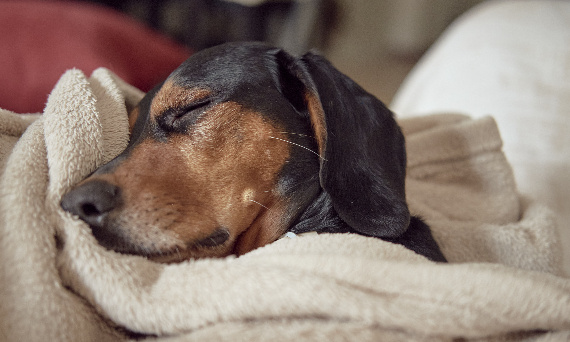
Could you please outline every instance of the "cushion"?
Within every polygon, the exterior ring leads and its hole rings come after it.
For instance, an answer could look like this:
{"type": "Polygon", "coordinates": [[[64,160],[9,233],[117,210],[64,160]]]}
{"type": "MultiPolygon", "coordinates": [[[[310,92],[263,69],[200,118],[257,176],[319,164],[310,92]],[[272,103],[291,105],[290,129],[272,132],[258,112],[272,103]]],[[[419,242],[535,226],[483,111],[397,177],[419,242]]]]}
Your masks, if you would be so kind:
{"type": "Polygon", "coordinates": [[[76,68],[88,73],[99,67],[107,67],[129,83],[144,91],[148,91],[165,77],[190,55],[189,51],[132,19],[107,8],[84,3],[70,2],[19,1],[17,2],[0,2],[0,47],[0,73],[2,80],[0,84],[0,107],[12,111],[21,113],[42,111],[49,93],[63,72],[71,68],[76,68]]]}

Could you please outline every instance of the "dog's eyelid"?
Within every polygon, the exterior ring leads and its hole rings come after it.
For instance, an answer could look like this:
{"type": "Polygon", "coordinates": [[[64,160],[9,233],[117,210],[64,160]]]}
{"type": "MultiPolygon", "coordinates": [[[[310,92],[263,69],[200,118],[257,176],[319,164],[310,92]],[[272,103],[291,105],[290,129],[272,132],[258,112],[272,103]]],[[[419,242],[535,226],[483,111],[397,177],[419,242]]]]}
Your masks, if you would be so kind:
{"type": "Polygon", "coordinates": [[[213,102],[212,99],[202,99],[188,105],[184,107],[183,107],[174,114],[175,117],[180,117],[186,114],[196,110],[201,109],[209,105],[213,102]]]}
{"type": "Polygon", "coordinates": [[[163,131],[172,132],[185,130],[187,126],[198,120],[198,119],[207,108],[214,103],[214,100],[210,98],[205,98],[191,102],[187,105],[176,108],[170,108],[157,117],[156,121],[163,131]]]}

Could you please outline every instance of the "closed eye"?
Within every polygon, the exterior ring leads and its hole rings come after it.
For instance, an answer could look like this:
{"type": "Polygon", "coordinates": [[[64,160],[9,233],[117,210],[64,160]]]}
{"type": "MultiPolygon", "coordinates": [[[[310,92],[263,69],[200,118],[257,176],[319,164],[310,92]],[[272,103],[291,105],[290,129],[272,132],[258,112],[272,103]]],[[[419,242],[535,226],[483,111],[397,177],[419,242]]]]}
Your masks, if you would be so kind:
{"type": "Polygon", "coordinates": [[[213,102],[209,99],[205,99],[197,102],[191,103],[190,105],[183,107],[180,109],[175,109],[173,115],[176,118],[180,118],[186,115],[187,114],[194,112],[207,106],[213,102]]]}
{"type": "Polygon", "coordinates": [[[157,122],[162,129],[166,132],[177,132],[182,133],[186,131],[186,128],[196,122],[207,107],[214,102],[210,99],[204,99],[179,108],[170,108],[157,118],[157,122]]]}

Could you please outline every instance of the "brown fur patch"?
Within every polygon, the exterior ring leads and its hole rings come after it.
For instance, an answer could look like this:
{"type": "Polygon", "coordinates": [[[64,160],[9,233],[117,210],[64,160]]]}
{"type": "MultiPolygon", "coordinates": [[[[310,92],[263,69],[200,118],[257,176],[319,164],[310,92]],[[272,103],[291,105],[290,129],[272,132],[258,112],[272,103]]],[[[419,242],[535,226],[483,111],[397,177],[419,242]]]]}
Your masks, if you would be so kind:
{"type": "Polygon", "coordinates": [[[193,102],[198,101],[206,97],[211,93],[210,90],[199,88],[194,88],[190,89],[177,85],[168,79],[155,96],[151,104],[150,111],[152,117],[155,117],[165,112],[166,110],[174,108],[174,109],[181,108],[193,102]]]}
{"type": "Polygon", "coordinates": [[[132,111],[131,110],[128,116],[129,128],[129,130],[132,132],[134,126],[139,116],[140,112],[140,109],[137,105],[132,111]]]}
{"type": "Polygon", "coordinates": [[[275,240],[286,228],[281,217],[284,213],[285,203],[276,189],[279,173],[289,156],[289,145],[280,139],[284,139],[283,129],[265,121],[259,113],[244,110],[238,103],[226,102],[212,107],[186,134],[172,135],[167,143],[146,139],[132,150],[129,157],[110,174],[98,176],[120,187],[124,204],[120,211],[114,214],[113,221],[129,238],[157,260],[164,261],[181,258],[212,256],[224,256],[232,253],[240,235],[247,237],[237,248],[241,254],[275,240]],[[202,247],[195,245],[221,227],[227,229],[230,234],[228,241],[219,247],[202,247]],[[159,256],[162,251],[167,256],[159,256]]]}
{"type": "Polygon", "coordinates": [[[320,156],[324,157],[325,148],[327,136],[326,129],[326,124],[324,115],[324,111],[321,104],[320,100],[317,94],[312,93],[311,91],[307,91],[305,95],[305,100],[306,100],[312,126],[315,134],[315,138],[317,142],[320,156]]]}
{"type": "Polygon", "coordinates": [[[259,215],[246,231],[239,236],[234,248],[234,253],[237,255],[242,255],[250,251],[268,244],[276,240],[285,233],[286,229],[284,225],[288,202],[275,198],[274,202],[267,207],[269,209],[262,211],[259,215]]]}

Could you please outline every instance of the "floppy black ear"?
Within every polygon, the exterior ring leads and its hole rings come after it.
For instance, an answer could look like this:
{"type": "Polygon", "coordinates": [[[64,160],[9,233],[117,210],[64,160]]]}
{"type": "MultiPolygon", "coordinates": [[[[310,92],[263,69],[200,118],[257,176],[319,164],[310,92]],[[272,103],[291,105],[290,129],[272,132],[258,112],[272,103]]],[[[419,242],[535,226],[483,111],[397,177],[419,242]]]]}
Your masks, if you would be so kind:
{"type": "Polygon", "coordinates": [[[410,217],[405,197],[405,181],[406,159],[404,138],[391,112],[385,105],[331,65],[326,59],[316,54],[309,53],[290,62],[288,68],[304,86],[304,99],[313,127],[321,156],[320,179],[321,186],[331,197],[333,206],[339,217],[359,233],[382,238],[391,238],[400,236],[408,228],[410,217]]]}

